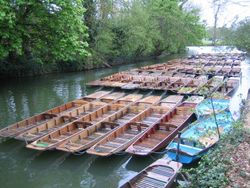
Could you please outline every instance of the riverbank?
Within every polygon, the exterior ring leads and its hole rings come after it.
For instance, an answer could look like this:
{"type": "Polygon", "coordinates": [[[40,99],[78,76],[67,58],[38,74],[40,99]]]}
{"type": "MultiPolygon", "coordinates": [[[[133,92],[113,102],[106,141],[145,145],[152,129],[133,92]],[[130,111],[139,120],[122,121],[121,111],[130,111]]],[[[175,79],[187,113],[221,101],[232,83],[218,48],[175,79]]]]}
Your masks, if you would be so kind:
{"type": "Polygon", "coordinates": [[[235,122],[233,130],[228,134],[223,136],[223,137],[214,149],[210,150],[208,154],[202,158],[200,162],[198,167],[187,170],[190,175],[191,187],[215,187],[238,188],[243,188],[250,187],[250,164],[249,166],[250,158],[249,150],[250,146],[250,98],[248,98],[244,107],[241,119],[235,122]]]}
{"type": "Polygon", "coordinates": [[[227,188],[236,187],[245,188],[250,187],[250,154],[249,150],[250,146],[250,97],[248,97],[243,114],[244,118],[243,123],[243,131],[244,129],[243,139],[241,143],[235,148],[233,150],[232,154],[233,154],[230,159],[231,165],[230,169],[227,171],[226,176],[228,178],[229,182],[227,186],[226,185],[227,188]]]}
{"type": "Polygon", "coordinates": [[[62,62],[47,64],[43,64],[25,63],[19,62],[15,64],[6,62],[0,62],[0,79],[19,78],[23,77],[40,76],[48,74],[60,73],[79,72],[83,72],[93,70],[97,71],[101,69],[111,69],[114,67],[118,67],[124,65],[136,64],[149,61],[153,61],[156,63],[163,62],[170,59],[182,57],[186,55],[186,51],[178,54],[169,54],[165,53],[160,56],[147,56],[132,58],[125,57],[119,58],[114,59],[110,61],[106,61],[102,63],[100,62],[96,62],[92,59],[88,60],[85,62],[62,62]]]}

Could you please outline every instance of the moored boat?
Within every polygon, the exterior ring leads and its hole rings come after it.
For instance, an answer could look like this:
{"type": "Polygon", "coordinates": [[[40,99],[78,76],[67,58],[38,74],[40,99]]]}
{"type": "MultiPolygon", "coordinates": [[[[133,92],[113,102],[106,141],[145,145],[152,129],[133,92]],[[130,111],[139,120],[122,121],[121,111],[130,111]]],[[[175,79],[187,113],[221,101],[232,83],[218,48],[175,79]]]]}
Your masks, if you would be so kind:
{"type": "Polygon", "coordinates": [[[212,98],[221,99],[228,99],[232,97],[235,93],[238,88],[240,80],[240,78],[238,77],[231,77],[220,87],[219,87],[217,91],[211,94],[212,98]]]}
{"type": "Polygon", "coordinates": [[[181,104],[182,100],[183,100],[184,96],[178,95],[171,95],[167,97],[166,98],[161,100],[159,104],[161,106],[169,108],[173,108],[180,104],[181,104]]]}
{"type": "MultiPolygon", "coordinates": [[[[110,116],[131,103],[139,99],[143,96],[139,94],[131,94],[129,95],[124,97],[108,105],[99,106],[97,107],[94,105],[90,105],[89,108],[85,108],[86,111],[76,118],[78,119],[74,121],[73,122],[66,125],[65,126],[63,125],[55,130],[54,128],[49,128],[46,126],[40,127],[37,129],[33,129],[32,132],[28,131],[28,136],[34,135],[34,137],[39,136],[44,132],[38,130],[45,129],[44,133],[45,135],[27,146],[29,148],[38,150],[42,150],[53,149],[57,146],[62,142],[79,133],[88,127],[89,127],[93,125],[98,122],[100,122],[105,118],[109,117],[110,116]]],[[[19,136],[20,139],[22,135],[24,137],[28,137],[24,134],[19,136]]],[[[111,97],[109,97],[110,101],[111,97]]]]}
{"type": "Polygon", "coordinates": [[[198,89],[197,94],[202,95],[208,96],[212,94],[213,92],[217,90],[223,85],[225,81],[224,80],[224,76],[215,76],[211,78],[208,82],[198,89]]]}
{"type": "Polygon", "coordinates": [[[81,133],[74,136],[65,142],[59,145],[56,149],[68,152],[77,152],[88,149],[89,148],[108,135],[122,126],[132,121],[136,121],[138,117],[139,116],[152,105],[159,102],[161,97],[159,96],[149,96],[145,98],[144,98],[137,102],[120,110],[116,113],[109,117],[102,120],[104,121],[97,123],[94,125],[81,132],[81,133]],[[107,127],[104,125],[111,125],[114,127],[107,127]]]}
{"type": "Polygon", "coordinates": [[[148,187],[157,188],[170,188],[172,185],[178,173],[182,167],[182,164],[177,162],[171,161],[168,159],[159,159],[144,169],[131,179],[121,186],[119,187],[122,188],[144,188],[148,187]]]}
{"type": "Polygon", "coordinates": [[[230,100],[224,99],[218,99],[208,98],[204,100],[196,106],[195,111],[196,114],[198,119],[211,116],[214,113],[219,113],[224,111],[229,110],[229,106],[230,100]]]}
{"type": "Polygon", "coordinates": [[[74,110],[82,107],[85,105],[89,104],[89,102],[93,101],[106,96],[111,92],[108,91],[98,91],[94,93],[86,96],[80,99],[75,100],[62,105],[49,110],[39,114],[26,119],[8,126],[0,130],[0,137],[14,137],[28,130],[41,124],[42,124],[46,123],[54,118],[61,116],[65,116],[70,115],[70,113],[74,110]]]}
{"type": "MultiPolygon", "coordinates": [[[[27,142],[35,141],[41,137],[46,135],[61,128],[72,121],[76,120],[82,117],[90,117],[86,115],[91,113],[97,109],[102,107],[106,105],[107,104],[99,101],[93,101],[86,105],[82,108],[76,110],[75,113],[73,112],[70,113],[70,116],[65,116],[59,117],[37,126],[33,128],[22,133],[15,137],[16,139],[23,140],[27,142]]],[[[131,94],[126,96],[119,99],[115,102],[105,108],[101,109],[99,109],[103,111],[108,110],[113,107],[119,105],[117,106],[122,107],[142,98],[142,95],[138,94],[131,94]]],[[[97,118],[95,119],[92,117],[96,115],[94,113],[91,117],[92,121],[92,125],[95,121],[98,121],[98,118],[97,118]]],[[[86,121],[86,118],[84,118],[84,121],[86,121]]],[[[98,117],[100,118],[99,119],[103,117],[98,117]]],[[[107,100],[106,97],[105,100],[107,100]]]]}
{"type": "Polygon", "coordinates": [[[184,86],[178,89],[177,93],[182,94],[191,94],[196,93],[196,92],[198,89],[199,88],[206,84],[207,82],[207,76],[200,76],[192,80],[184,86]]]}
{"type": "Polygon", "coordinates": [[[179,104],[182,98],[182,97],[175,96],[177,97],[170,96],[163,100],[161,104],[154,106],[151,107],[139,115],[135,120],[135,121],[125,124],[117,129],[116,130],[105,137],[88,150],[87,149],[87,153],[102,156],[108,156],[119,152],[124,150],[131,144],[136,140],[147,130],[152,126],[158,123],[164,118],[168,118],[166,114],[170,111],[169,116],[172,116],[171,110],[177,105],[179,104]],[[173,102],[174,98],[176,101],[175,100],[175,105],[174,107],[173,102]],[[166,105],[169,100],[169,106],[166,105]]]}
{"type": "Polygon", "coordinates": [[[195,105],[191,106],[187,105],[183,103],[170,111],[166,114],[163,120],[159,123],[158,123],[151,127],[147,130],[133,143],[126,149],[126,152],[136,155],[148,155],[165,147],[178,133],[180,131],[190,123],[194,118],[194,114],[193,112],[195,108],[195,105]]]}
{"type": "Polygon", "coordinates": [[[220,134],[223,134],[231,129],[232,124],[233,120],[230,112],[223,112],[216,115],[216,123],[213,115],[206,119],[202,119],[201,121],[197,121],[193,123],[182,131],[183,132],[180,137],[180,140],[176,139],[170,143],[167,147],[167,156],[173,160],[180,162],[184,164],[189,164],[197,160],[207,153],[208,150],[217,143],[219,139],[218,134],[219,129],[220,134]],[[217,124],[219,126],[217,131],[217,124]]]}

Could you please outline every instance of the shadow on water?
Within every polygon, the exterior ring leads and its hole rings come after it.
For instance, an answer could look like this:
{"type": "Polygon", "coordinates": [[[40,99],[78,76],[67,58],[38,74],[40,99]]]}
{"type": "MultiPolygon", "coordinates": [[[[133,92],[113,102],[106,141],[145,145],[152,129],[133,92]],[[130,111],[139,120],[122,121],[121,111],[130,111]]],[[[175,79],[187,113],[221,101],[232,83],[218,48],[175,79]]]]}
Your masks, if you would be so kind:
{"type": "Polygon", "coordinates": [[[98,176],[103,176],[107,175],[108,172],[111,172],[119,168],[124,162],[128,160],[130,156],[128,155],[123,155],[121,156],[117,155],[113,155],[109,157],[97,157],[92,163],[89,169],[87,170],[91,173],[93,173],[97,175],[98,176]],[[105,169],[105,171],[101,170],[104,169],[105,169]]]}

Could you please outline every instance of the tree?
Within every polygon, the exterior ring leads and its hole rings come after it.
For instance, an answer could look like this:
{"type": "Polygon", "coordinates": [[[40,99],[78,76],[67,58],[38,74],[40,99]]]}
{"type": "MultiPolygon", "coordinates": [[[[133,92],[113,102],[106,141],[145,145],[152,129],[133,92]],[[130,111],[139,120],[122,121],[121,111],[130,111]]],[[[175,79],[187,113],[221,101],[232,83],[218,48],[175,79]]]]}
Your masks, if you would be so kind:
{"type": "Polygon", "coordinates": [[[17,0],[15,1],[0,1],[1,10],[0,11],[0,59],[7,59],[8,62],[13,63],[26,62],[47,63],[61,61],[73,61],[77,59],[84,58],[88,53],[86,49],[88,45],[86,41],[88,36],[86,27],[83,20],[83,17],[85,10],[82,6],[82,1],[78,0],[70,1],[62,1],[58,0],[46,1],[39,1],[17,0]]]}
{"type": "MultiPolygon", "coordinates": [[[[217,30],[219,18],[228,5],[234,5],[245,6],[249,6],[250,1],[248,0],[213,0],[212,3],[213,8],[214,12],[214,20],[213,31],[212,44],[215,45],[216,45],[217,35],[217,30]]],[[[237,20],[232,21],[234,22],[237,20]]]]}
{"type": "Polygon", "coordinates": [[[233,44],[242,49],[244,49],[250,52],[250,24],[250,20],[249,18],[242,21],[238,24],[236,29],[231,37],[232,39],[233,37],[233,44]]]}

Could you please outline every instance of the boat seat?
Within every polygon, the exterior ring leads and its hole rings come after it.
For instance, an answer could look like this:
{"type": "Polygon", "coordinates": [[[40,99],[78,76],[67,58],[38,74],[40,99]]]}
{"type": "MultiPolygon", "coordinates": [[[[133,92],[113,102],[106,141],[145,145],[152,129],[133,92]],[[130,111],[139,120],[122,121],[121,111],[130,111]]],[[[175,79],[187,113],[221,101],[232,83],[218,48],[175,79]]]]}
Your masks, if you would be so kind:
{"type": "Polygon", "coordinates": [[[122,143],[129,141],[127,140],[129,139],[125,138],[118,137],[114,139],[115,142],[123,144],[122,143]]]}
{"type": "Polygon", "coordinates": [[[172,168],[164,166],[157,166],[153,167],[150,171],[150,172],[163,176],[168,177],[172,177],[174,174],[174,170],[172,168]]]}
{"type": "Polygon", "coordinates": [[[136,182],[135,183],[135,187],[142,188],[146,188],[144,187],[151,188],[164,188],[165,186],[165,182],[163,182],[151,177],[143,176],[145,177],[143,177],[139,180],[136,182]]]}
{"type": "Polygon", "coordinates": [[[142,131],[138,131],[136,128],[136,130],[134,129],[130,129],[126,131],[126,134],[128,134],[132,136],[134,136],[140,133],[142,131]]]}
{"type": "Polygon", "coordinates": [[[104,133],[98,132],[94,132],[93,134],[95,137],[96,138],[100,137],[106,134],[104,133]]]}
{"type": "Polygon", "coordinates": [[[93,134],[90,135],[86,138],[89,140],[93,140],[97,138],[98,137],[100,136],[93,134]]]}

